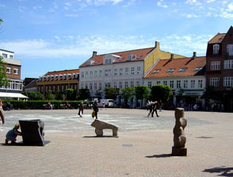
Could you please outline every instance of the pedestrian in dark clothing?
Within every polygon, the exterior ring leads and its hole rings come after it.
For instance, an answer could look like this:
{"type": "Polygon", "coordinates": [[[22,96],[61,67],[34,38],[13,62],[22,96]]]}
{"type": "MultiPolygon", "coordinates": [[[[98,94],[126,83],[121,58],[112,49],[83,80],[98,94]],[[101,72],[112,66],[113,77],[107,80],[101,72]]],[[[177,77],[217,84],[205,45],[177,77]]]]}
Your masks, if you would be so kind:
{"type": "Polygon", "coordinates": [[[153,104],[152,108],[153,106],[152,117],[153,117],[155,111],[157,117],[159,117],[158,113],[157,112],[157,101],[154,102],[152,102],[152,106],[153,104]]]}
{"type": "Polygon", "coordinates": [[[78,114],[81,118],[82,117],[81,114],[83,114],[84,106],[83,107],[83,102],[81,102],[79,106],[79,110],[78,114]]]}
{"type": "Polygon", "coordinates": [[[99,110],[97,103],[97,101],[94,101],[93,108],[94,114],[95,115],[91,117],[95,118],[94,117],[97,119],[98,119],[97,114],[99,110]]]}

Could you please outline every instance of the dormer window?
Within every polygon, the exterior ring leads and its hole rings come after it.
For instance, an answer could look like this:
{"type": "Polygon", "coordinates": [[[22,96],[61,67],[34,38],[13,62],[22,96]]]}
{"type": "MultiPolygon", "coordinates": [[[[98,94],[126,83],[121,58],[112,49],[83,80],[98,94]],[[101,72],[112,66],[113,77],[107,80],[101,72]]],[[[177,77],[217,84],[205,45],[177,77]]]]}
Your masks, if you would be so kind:
{"type": "Polygon", "coordinates": [[[153,71],[153,74],[159,73],[160,71],[160,69],[157,69],[153,71]]]}
{"type": "Polygon", "coordinates": [[[203,67],[196,67],[194,71],[200,71],[202,68],[203,67]]]}
{"type": "Polygon", "coordinates": [[[178,72],[185,72],[187,69],[188,68],[180,68],[178,72]]]}
{"type": "Polygon", "coordinates": [[[219,44],[214,44],[213,47],[213,53],[214,55],[219,54],[220,46],[219,44]]]}
{"type": "Polygon", "coordinates": [[[173,68],[171,68],[167,70],[167,73],[171,73],[174,72],[175,69],[173,68]]]}

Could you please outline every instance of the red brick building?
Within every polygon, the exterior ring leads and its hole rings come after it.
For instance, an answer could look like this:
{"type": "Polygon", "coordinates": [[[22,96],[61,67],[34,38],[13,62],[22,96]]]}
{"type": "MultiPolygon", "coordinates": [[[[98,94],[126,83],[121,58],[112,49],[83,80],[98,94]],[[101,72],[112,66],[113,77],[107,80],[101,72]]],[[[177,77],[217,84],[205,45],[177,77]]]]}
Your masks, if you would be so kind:
{"type": "Polygon", "coordinates": [[[214,92],[213,91],[212,97],[216,103],[223,105],[225,111],[233,111],[233,90],[232,92],[233,86],[233,27],[231,26],[228,31],[227,33],[219,33],[214,36],[208,43],[206,57],[207,61],[206,74],[206,82],[207,88],[212,87],[214,92]]]}
{"type": "Polygon", "coordinates": [[[75,69],[71,70],[65,70],[48,72],[43,76],[39,78],[39,79],[37,82],[37,91],[40,91],[44,96],[47,92],[51,92],[52,93],[54,98],[55,98],[55,95],[58,90],[61,91],[62,94],[64,94],[66,89],[74,89],[75,92],[78,93],[79,77],[79,69],[75,69]]]}

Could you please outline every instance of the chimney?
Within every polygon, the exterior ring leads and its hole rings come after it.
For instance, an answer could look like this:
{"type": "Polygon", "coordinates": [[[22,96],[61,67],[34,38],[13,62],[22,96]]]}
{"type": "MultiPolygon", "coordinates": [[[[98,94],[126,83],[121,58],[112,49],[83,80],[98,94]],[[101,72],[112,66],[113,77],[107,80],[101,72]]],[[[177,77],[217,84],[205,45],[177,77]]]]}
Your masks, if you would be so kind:
{"type": "Polygon", "coordinates": [[[97,55],[97,51],[93,51],[93,53],[92,57],[95,57],[97,55]]]}
{"type": "Polygon", "coordinates": [[[196,52],[193,52],[193,54],[192,58],[195,59],[196,57],[196,52]]]}
{"type": "Polygon", "coordinates": [[[160,48],[160,43],[157,41],[155,41],[155,48],[161,49],[160,48]]]}
{"type": "Polygon", "coordinates": [[[174,58],[174,54],[171,53],[170,61],[171,60],[175,59],[174,58]]]}

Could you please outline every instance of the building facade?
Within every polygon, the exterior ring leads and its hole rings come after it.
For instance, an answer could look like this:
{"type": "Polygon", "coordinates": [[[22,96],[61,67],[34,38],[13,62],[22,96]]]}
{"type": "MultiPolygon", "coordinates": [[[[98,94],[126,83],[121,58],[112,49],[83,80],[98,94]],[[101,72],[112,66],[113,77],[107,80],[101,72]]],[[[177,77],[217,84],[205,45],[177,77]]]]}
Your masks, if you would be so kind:
{"type": "MultiPolygon", "coordinates": [[[[47,73],[43,76],[38,79],[36,86],[37,84],[37,91],[41,92],[44,96],[45,96],[47,92],[53,93],[52,94],[55,99],[55,95],[58,90],[63,94],[65,94],[65,90],[68,89],[73,89],[77,95],[78,91],[79,79],[79,69],[74,69],[72,70],[53,71],[47,73]]],[[[63,95],[63,99],[65,99],[64,97],[63,95]]]]}
{"type": "Polygon", "coordinates": [[[18,98],[26,99],[27,97],[19,93],[23,90],[23,82],[21,79],[21,61],[14,58],[14,52],[2,49],[0,49],[0,56],[2,56],[5,63],[6,71],[6,76],[8,81],[8,85],[6,86],[2,86],[0,89],[0,97],[8,99],[11,98],[15,98],[20,99],[18,98]]]}
{"type": "Polygon", "coordinates": [[[164,60],[160,60],[151,70],[144,78],[144,85],[150,88],[154,85],[160,84],[170,86],[172,90],[172,95],[170,99],[170,105],[167,107],[174,107],[179,106],[184,107],[188,110],[191,110],[194,104],[198,103],[201,108],[205,106],[202,96],[205,90],[205,86],[206,82],[205,75],[206,57],[196,57],[196,53],[194,52],[193,56],[188,58],[184,58],[174,59],[172,54],[170,59],[164,60]]]}
{"type": "MultiPolygon", "coordinates": [[[[120,52],[109,53],[107,54],[97,55],[97,52],[94,51],[92,57],[80,66],[80,75],[79,88],[84,88],[89,89],[92,97],[96,97],[97,93],[101,93],[101,97],[103,98],[105,97],[104,92],[105,87],[114,87],[119,88],[119,90],[123,89],[126,87],[131,87],[143,85],[143,78],[146,72],[152,68],[150,67],[157,63],[158,59],[165,59],[170,57],[171,53],[162,51],[160,49],[159,42],[155,42],[155,46],[153,47],[133,50],[120,52]]],[[[180,55],[174,54],[174,58],[184,57],[180,55]]]]}
{"type": "Polygon", "coordinates": [[[212,87],[215,94],[211,97],[214,99],[214,102],[222,105],[223,103],[224,108],[222,108],[226,111],[233,111],[233,95],[232,91],[233,87],[233,27],[231,26],[228,31],[227,33],[219,33],[214,36],[208,43],[206,55],[207,62],[206,73],[206,79],[207,87],[212,87]]]}

